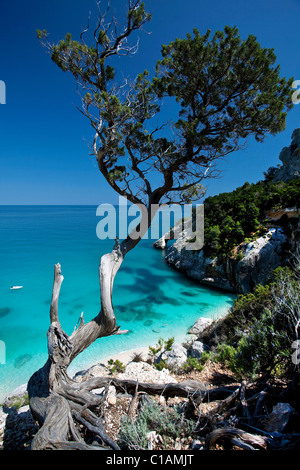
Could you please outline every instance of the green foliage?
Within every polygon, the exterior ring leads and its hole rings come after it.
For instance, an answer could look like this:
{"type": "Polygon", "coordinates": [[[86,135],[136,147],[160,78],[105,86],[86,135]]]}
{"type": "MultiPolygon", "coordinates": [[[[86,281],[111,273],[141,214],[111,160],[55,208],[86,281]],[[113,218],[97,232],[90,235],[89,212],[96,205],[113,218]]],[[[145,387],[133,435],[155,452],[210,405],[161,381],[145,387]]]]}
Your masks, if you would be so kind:
{"type": "Polygon", "coordinates": [[[151,398],[146,402],[145,402],[137,418],[134,422],[126,416],[127,417],[122,417],[119,436],[120,442],[124,444],[127,448],[136,450],[141,449],[147,449],[148,445],[147,434],[152,431],[154,431],[161,436],[166,445],[169,439],[175,439],[183,435],[190,436],[195,425],[193,421],[185,419],[179,408],[174,407],[164,407],[151,398]]]}
{"type": "MultiPolygon", "coordinates": [[[[235,359],[231,364],[233,370],[244,376],[246,375],[254,377],[262,373],[266,375],[276,375],[278,363],[284,365],[285,362],[290,361],[290,352],[291,342],[286,330],[282,329],[277,329],[274,323],[274,316],[270,310],[265,310],[258,321],[256,321],[248,335],[247,334],[239,341],[235,359]]],[[[285,367],[281,367],[282,372],[285,367]]]]}
{"type": "Polygon", "coordinates": [[[298,338],[300,315],[299,311],[300,299],[299,266],[293,269],[286,267],[280,267],[275,270],[268,284],[264,286],[258,285],[253,292],[246,295],[240,295],[235,301],[230,313],[221,324],[222,335],[222,344],[218,346],[213,358],[222,362],[229,367],[240,377],[248,376],[252,378],[262,375],[269,377],[291,372],[293,365],[291,359],[291,344],[298,338]]]}
{"type": "Polygon", "coordinates": [[[214,361],[222,363],[231,368],[234,363],[236,355],[236,350],[233,346],[223,343],[219,345],[218,345],[217,349],[214,355],[214,361]]]}
{"type": "Polygon", "coordinates": [[[186,361],[183,365],[182,368],[184,372],[189,372],[193,370],[202,371],[204,366],[203,365],[201,361],[197,358],[188,357],[186,361]]]}
{"type": "Polygon", "coordinates": [[[121,373],[125,371],[125,366],[122,362],[117,359],[116,360],[110,359],[108,362],[109,369],[112,373],[117,372],[121,373]]]}
{"type": "MultiPolygon", "coordinates": [[[[107,19],[107,13],[99,18],[94,35],[84,31],[76,41],[69,32],[58,44],[49,44],[46,30],[37,30],[37,36],[50,52],[52,60],[65,72],[70,72],[76,80],[78,90],[83,90],[82,112],[90,121],[95,138],[93,148],[99,169],[111,187],[134,203],[160,203],[172,201],[195,201],[204,196],[203,179],[215,175],[215,162],[239,148],[240,142],[250,136],[254,136],[257,141],[262,141],[267,133],[276,134],[284,129],[287,111],[292,108],[291,87],[292,79],[281,78],[273,49],[262,48],[253,35],[242,41],[236,27],[225,26],[224,31],[217,31],[212,37],[210,30],[202,36],[197,29],[183,39],[176,39],[169,44],[162,46],[162,56],[152,74],[146,70],[138,74],[135,80],[129,80],[122,84],[118,81],[115,68],[119,61],[113,60],[120,55],[128,55],[136,52],[136,46],[131,43],[132,35],[143,28],[151,19],[151,15],[146,12],[144,3],[139,0],[132,0],[129,4],[123,28],[119,30],[116,18],[107,19]],[[169,101],[175,114],[164,123],[156,116],[169,101]],[[162,181],[157,188],[152,188],[152,181],[162,181]],[[146,176],[151,172],[151,185],[146,176]]],[[[242,218],[235,218],[229,213],[214,222],[209,221],[208,237],[212,239],[212,244],[207,246],[212,253],[217,252],[223,246],[226,251],[231,249],[232,240],[238,241],[258,226],[257,205],[251,201],[240,205],[244,212],[242,218]]]]}
{"type": "Polygon", "coordinates": [[[275,183],[271,180],[269,181],[261,181],[255,184],[244,183],[244,185],[229,193],[222,193],[218,195],[206,198],[204,202],[205,212],[205,218],[204,222],[205,226],[204,236],[205,240],[204,250],[207,256],[214,257],[218,255],[225,255],[229,256],[234,247],[244,242],[248,242],[266,232],[268,224],[265,218],[265,212],[272,209],[275,210],[288,207],[300,207],[300,180],[292,180],[286,183],[280,181],[275,183]]]}
{"type": "Polygon", "coordinates": [[[158,69],[163,71],[161,79],[155,82],[160,95],[174,96],[181,106],[180,118],[176,125],[190,141],[191,145],[199,145],[201,140],[205,138],[205,144],[213,144],[214,148],[232,150],[233,143],[228,140],[232,135],[233,130],[244,138],[252,132],[257,140],[262,141],[266,127],[273,133],[283,130],[285,118],[284,103],[291,109],[291,81],[279,78],[279,67],[274,66],[276,59],[273,49],[263,49],[252,34],[245,40],[241,40],[237,27],[225,26],[224,31],[217,31],[212,38],[210,29],[202,37],[197,29],[193,29],[193,36],[188,33],[185,39],[177,39],[162,48],[163,59],[158,62],[158,69]],[[214,136],[212,131],[216,122],[219,130],[214,136]],[[289,104],[285,99],[289,95],[289,104]],[[199,136],[199,129],[203,130],[199,136]]]}
{"type": "Polygon", "coordinates": [[[161,359],[159,362],[155,362],[153,365],[156,370],[161,371],[164,369],[170,369],[170,368],[166,360],[165,359],[161,359]]]}
{"type": "Polygon", "coordinates": [[[164,338],[159,338],[158,343],[156,346],[149,346],[149,353],[153,356],[154,356],[163,350],[166,351],[170,351],[174,342],[175,338],[173,337],[170,338],[166,340],[162,339],[164,338]]]}

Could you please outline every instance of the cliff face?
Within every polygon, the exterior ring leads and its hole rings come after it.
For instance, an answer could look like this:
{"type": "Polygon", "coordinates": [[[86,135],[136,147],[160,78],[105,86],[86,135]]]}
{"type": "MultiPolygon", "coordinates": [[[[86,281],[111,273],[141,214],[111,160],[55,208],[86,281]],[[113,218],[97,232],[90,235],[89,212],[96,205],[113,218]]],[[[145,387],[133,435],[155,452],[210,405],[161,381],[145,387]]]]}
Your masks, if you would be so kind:
{"type": "Polygon", "coordinates": [[[190,277],[197,280],[202,284],[211,286],[237,293],[247,293],[253,290],[253,287],[258,284],[265,284],[270,275],[273,270],[284,263],[287,257],[286,252],[284,248],[287,241],[287,237],[281,228],[271,228],[265,235],[249,243],[241,244],[238,252],[240,256],[236,256],[220,259],[217,257],[213,259],[205,257],[203,249],[196,251],[186,250],[185,245],[187,239],[185,235],[176,240],[172,246],[167,249],[166,260],[169,264],[184,272],[190,277]]]}
{"type": "Polygon", "coordinates": [[[278,169],[276,174],[274,177],[274,181],[282,181],[286,182],[292,179],[296,179],[300,178],[300,127],[294,130],[292,137],[292,141],[290,147],[284,147],[281,151],[279,157],[283,165],[278,169]]]}
{"type": "MultiPolygon", "coordinates": [[[[232,252],[211,258],[205,255],[205,248],[196,250],[186,249],[187,244],[190,240],[191,234],[191,224],[187,224],[185,230],[181,232],[177,225],[174,228],[177,240],[171,246],[167,247],[169,232],[154,244],[155,248],[166,249],[166,261],[171,265],[184,272],[190,277],[197,280],[202,284],[212,286],[233,292],[245,294],[252,291],[257,284],[265,284],[273,270],[288,263],[292,253],[299,247],[300,233],[299,206],[297,202],[297,207],[276,207],[264,211],[262,218],[268,221],[267,225],[268,229],[266,233],[249,242],[249,239],[238,245],[232,252]]],[[[281,181],[286,182],[300,178],[300,128],[294,131],[292,137],[292,143],[290,147],[285,147],[281,152],[279,157],[283,164],[276,172],[273,181],[281,181]]]]}

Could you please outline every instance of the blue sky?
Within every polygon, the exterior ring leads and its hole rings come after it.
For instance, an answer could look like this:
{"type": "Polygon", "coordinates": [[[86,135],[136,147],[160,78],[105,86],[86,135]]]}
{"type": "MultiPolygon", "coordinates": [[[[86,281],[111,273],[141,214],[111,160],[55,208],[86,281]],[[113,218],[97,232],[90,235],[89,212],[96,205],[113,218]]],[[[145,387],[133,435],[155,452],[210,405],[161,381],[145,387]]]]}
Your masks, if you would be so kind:
{"type": "MultiPolygon", "coordinates": [[[[89,152],[88,146],[93,134],[88,122],[75,107],[78,103],[73,77],[62,72],[51,60],[36,38],[36,29],[47,29],[53,42],[59,41],[69,31],[75,36],[85,28],[90,9],[96,16],[96,0],[0,0],[0,79],[6,83],[6,105],[0,105],[0,204],[99,204],[105,202],[117,203],[118,197],[104,180],[89,152]]],[[[133,76],[146,68],[151,71],[160,56],[161,44],[168,43],[177,37],[182,38],[195,27],[203,34],[209,27],[213,32],[227,25],[238,26],[242,39],[253,33],[263,47],[274,48],[282,75],[300,80],[299,46],[300,42],[300,0],[211,0],[145,0],[146,9],[152,13],[152,20],[146,29],[152,34],[140,34],[140,45],[138,54],[122,63],[122,73],[133,76]]],[[[276,136],[268,136],[263,144],[250,141],[246,149],[230,155],[222,165],[222,179],[207,181],[208,195],[232,190],[246,181],[255,182],[263,178],[263,172],[270,167],[280,163],[278,158],[281,148],[290,144],[291,134],[296,127],[300,127],[300,103],[288,114],[286,130],[276,136]]],[[[111,7],[120,15],[125,8],[127,0],[111,0],[111,7]]]]}

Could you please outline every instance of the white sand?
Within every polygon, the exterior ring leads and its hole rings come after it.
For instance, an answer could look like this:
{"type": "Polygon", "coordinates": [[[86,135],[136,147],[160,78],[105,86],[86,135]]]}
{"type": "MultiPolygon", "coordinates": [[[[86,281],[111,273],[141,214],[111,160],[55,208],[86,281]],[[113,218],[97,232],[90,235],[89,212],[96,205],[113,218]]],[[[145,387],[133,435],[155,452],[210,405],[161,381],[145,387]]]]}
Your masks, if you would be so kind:
{"type": "Polygon", "coordinates": [[[144,360],[146,360],[148,356],[149,351],[149,347],[140,347],[142,348],[138,348],[126,351],[121,352],[114,355],[111,355],[101,360],[101,364],[107,365],[108,361],[111,359],[115,360],[117,359],[126,365],[130,362],[135,354],[141,354],[144,360]]]}

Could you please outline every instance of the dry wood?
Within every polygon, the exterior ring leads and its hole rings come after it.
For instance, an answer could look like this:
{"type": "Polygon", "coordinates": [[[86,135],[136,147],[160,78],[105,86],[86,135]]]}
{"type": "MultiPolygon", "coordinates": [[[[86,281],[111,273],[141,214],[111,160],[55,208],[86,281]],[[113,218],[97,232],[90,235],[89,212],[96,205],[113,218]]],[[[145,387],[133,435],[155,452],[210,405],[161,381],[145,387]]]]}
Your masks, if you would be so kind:
{"type": "Polygon", "coordinates": [[[268,442],[267,437],[251,434],[237,428],[225,427],[224,428],[220,428],[213,431],[206,436],[205,443],[207,449],[209,450],[213,449],[218,442],[228,443],[232,445],[242,443],[247,445],[247,450],[254,450],[256,447],[262,450],[266,450],[268,442]]]}
{"type": "Polygon", "coordinates": [[[259,393],[259,395],[253,417],[250,421],[249,424],[253,424],[255,423],[257,418],[262,414],[262,409],[264,404],[265,398],[266,400],[267,392],[264,390],[259,393]]]}
{"type": "MultiPolygon", "coordinates": [[[[239,394],[240,392],[240,387],[239,387],[232,393],[229,396],[219,403],[212,409],[207,413],[208,416],[212,416],[213,415],[222,413],[225,410],[230,406],[231,406],[234,401],[239,394]]],[[[210,398],[212,401],[211,392],[210,394],[210,398]]]]}
{"type": "Polygon", "coordinates": [[[245,397],[246,387],[246,383],[244,380],[241,384],[240,391],[240,398],[243,410],[243,416],[248,419],[252,418],[251,417],[248,407],[248,405],[245,397]]]}
{"type": "Polygon", "coordinates": [[[167,397],[186,397],[201,398],[202,401],[210,401],[226,399],[230,395],[233,393],[234,387],[230,386],[226,387],[221,387],[208,390],[205,384],[194,380],[187,380],[180,383],[169,383],[165,384],[149,383],[144,383],[133,380],[125,379],[121,379],[110,377],[94,377],[82,383],[74,385],[78,390],[84,387],[87,391],[88,390],[104,387],[109,383],[115,386],[118,392],[126,392],[134,395],[137,386],[139,392],[144,392],[150,395],[161,395],[167,397]]]}
{"type": "Polygon", "coordinates": [[[80,387],[68,376],[67,369],[71,362],[97,339],[106,336],[124,334],[128,330],[121,330],[116,324],[112,300],[112,295],[114,279],[127,253],[137,245],[147,231],[156,212],[145,210],[141,222],[134,231],[138,230],[139,236],[132,237],[131,234],[120,244],[117,238],[112,252],[101,257],[99,269],[99,278],[101,297],[101,308],[99,314],[92,320],[85,325],[82,313],[78,325],[70,336],[64,332],[59,321],[58,308],[58,300],[63,279],[60,263],[56,264],[54,268],[54,277],[50,313],[50,324],[47,335],[48,341],[48,359],[44,366],[32,375],[28,383],[29,404],[33,417],[38,421],[40,428],[32,443],[32,449],[60,448],[60,449],[73,447],[80,448],[89,448],[80,439],[74,423],[74,419],[80,420],[82,424],[109,445],[110,448],[116,449],[117,445],[105,437],[98,421],[96,425],[72,408],[73,404],[83,405],[87,408],[93,408],[101,405],[102,398],[92,393],[93,388],[80,387]]]}
{"type": "Polygon", "coordinates": [[[138,398],[138,381],[137,381],[134,395],[130,403],[128,411],[128,417],[132,419],[133,417],[133,415],[137,406],[138,398]]]}

